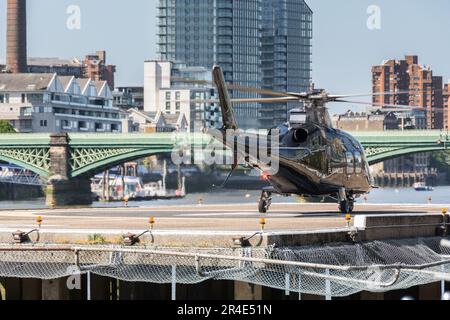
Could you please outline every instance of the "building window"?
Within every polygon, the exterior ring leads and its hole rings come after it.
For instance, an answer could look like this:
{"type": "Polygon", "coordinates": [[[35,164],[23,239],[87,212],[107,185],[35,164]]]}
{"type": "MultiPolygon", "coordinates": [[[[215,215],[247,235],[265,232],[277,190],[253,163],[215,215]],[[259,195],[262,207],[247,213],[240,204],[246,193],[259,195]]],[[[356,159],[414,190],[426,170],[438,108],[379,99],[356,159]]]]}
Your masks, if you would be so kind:
{"type": "Polygon", "coordinates": [[[28,102],[35,103],[43,103],[44,99],[44,95],[42,94],[28,94],[27,97],[28,102]]]}
{"type": "Polygon", "coordinates": [[[171,98],[171,92],[166,92],[166,100],[169,100],[170,102],[171,98]]]}
{"type": "Polygon", "coordinates": [[[21,108],[21,116],[25,117],[29,117],[33,115],[32,114],[33,108],[29,107],[23,107],[25,108],[21,108]]]}
{"type": "Polygon", "coordinates": [[[48,123],[47,124],[47,120],[40,120],[40,126],[43,127],[47,127],[48,123]]]}
{"type": "Polygon", "coordinates": [[[101,123],[95,123],[95,130],[98,131],[104,131],[104,125],[101,123]]]}
{"type": "Polygon", "coordinates": [[[79,129],[82,131],[87,131],[88,129],[88,125],[86,121],[79,121],[78,124],[79,129]]]}
{"type": "Polygon", "coordinates": [[[25,103],[26,101],[26,94],[21,94],[21,103],[25,103]]]}
{"type": "Polygon", "coordinates": [[[178,113],[181,109],[181,103],[180,102],[176,102],[176,110],[178,113]]]}
{"type": "Polygon", "coordinates": [[[171,110],[171,104],[172,103],[168,102],[166,104],[166,112],[170,112],[171,110]]]}
{"type": "Polygon", "coordinates": [[[118,124],[111,124],[111,131],[114,132],[119,132],[120,130],[120,125],[118,124]]]}
{"type": "Polygon", "coordinates": [[[32,129],[32,120],[20,120],[19,125],[22,129],[26,129],[27,130],[32,129]]]}
{"type": "Polygon", "coordinates": [[[0,94],[0,103],[5,104],[5,103],[9,103],[9,94],[0,94]]]}
{"type": "Polygon", "coordinates": [[[181,99],[181,93],[177,91],[176,94],[176,99],[177,101],[181,99]]]}

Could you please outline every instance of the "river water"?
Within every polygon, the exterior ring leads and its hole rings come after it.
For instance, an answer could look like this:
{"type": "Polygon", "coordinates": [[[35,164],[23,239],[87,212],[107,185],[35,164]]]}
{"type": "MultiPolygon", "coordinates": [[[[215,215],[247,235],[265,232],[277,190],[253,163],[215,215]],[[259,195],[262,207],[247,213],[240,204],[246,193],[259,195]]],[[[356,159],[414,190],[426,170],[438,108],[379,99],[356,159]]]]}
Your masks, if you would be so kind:
{"type": "MultiPolygon", "coordinates": [[[[205,204],[231,204],[256,203],[260,195],[260,191],[232,190],[223,190],[206,193],[195,193],[187,195],[184,199],[174,200],[163,200],[135,202],[130,202],[129,207],[176,205],[197,204],[200,200],[205,204]]],[[[367,197],[369,203],[406,204],[427,204],[430,198],[433,204],[450,204],[450,186],[438,187],[432,192],[418,192],[411,188],[399,189],[388,188],[378,189],[374,189],[367,197]]],[[[46,208],[45,199],[38,199],[29,201],[0,201],[0,209],[35,209],[46,208]]],[[[301,200],[297,197],[288,197],[274,196],[273,203],[295,203],[301,200]]],[[[124,205],[116,202],[108,203],[96,202],[91,207],[115,207],[124,205]]],[[[364,200],[360,199],[357,201],[361,202],[364,200]]]]}

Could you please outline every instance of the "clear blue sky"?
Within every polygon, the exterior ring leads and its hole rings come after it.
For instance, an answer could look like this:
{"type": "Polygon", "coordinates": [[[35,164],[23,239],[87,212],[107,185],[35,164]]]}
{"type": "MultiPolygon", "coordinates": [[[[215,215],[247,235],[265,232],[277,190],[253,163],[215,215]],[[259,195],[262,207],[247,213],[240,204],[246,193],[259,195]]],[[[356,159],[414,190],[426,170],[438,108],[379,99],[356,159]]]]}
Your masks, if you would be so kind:
{"type": "MultiPolygon", "coordinates": [[[[400,58],[405,54],[419,54],[421,63],[431,65],[437,75],[443,75],[446,82],[450,77],[450,42],[447,37],[450,27],[450,1],[446,0],[307,0],[314,12],[314,32],[313,77],[317,87],[323,87],[334,93],[358,93],[371,91],[370,74],[371,65],[380,63],[384,58],[400,58]],[[366,11],[369,5],[378,5],[381,9],[381,30],[371,31],[366,26],[368,15],[366,11]]],[[[44,56],[69,58],[75,56],[81,56],[99,49],[107,49],[109,62],[118,66],[117,85],[133,85],[142,84],[143,72],[143,60],[155,57],[156,45],[156,0],[28,0],[28,41],[29,56],[40,57],[44,56]],[[71,31],[66,28],[67,7],[74,4],[81,7],[81,30],[71,31]]],[[[5,59],[5,0],[0,2],[1,21],[0,26],[0,61],[5,59]]]]}

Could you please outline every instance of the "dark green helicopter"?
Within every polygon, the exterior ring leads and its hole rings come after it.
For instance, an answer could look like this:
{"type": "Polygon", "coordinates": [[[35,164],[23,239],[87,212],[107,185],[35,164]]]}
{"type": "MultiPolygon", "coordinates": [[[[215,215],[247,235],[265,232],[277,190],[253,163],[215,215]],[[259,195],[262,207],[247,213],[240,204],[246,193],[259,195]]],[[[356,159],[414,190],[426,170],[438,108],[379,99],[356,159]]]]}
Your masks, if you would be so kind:
{"type": "MultiPolygon", "coordinates": [[[[296,195],[308,197],[330,197],[337,200],[341,213],[351,213],[354,209],[355,199],[371,191],[373,185],[373,181],[364,149],[358,140],[351,135],[333,127],[326,105],[330,102],[341,102],[354,103],[343,99],[362,95],[329,95],[323,90],[313,90],[307,93],[282,93],[265,90],[248,88],[230,85],[234,90],[240,90],[275,96],[274,98],[244,99],[230,99],[227,85],[222,70],[217,65],[213,69],[213,77],[214,83],[217,88],[223,120],[223,127],[218,131],[210,131],[213,137],[234,151],[236,161],[232,170],[238,165],[237,159],[241,157],[248,166],[260,169],[271,186],[263,189],[259,204],[259,213],[267,213],[271,204],[273,194],[286,195],[296,195]],[[287,102],[291,101],[303,102],[304,110],[295,109],[290,112],[288,122],[269,131],[267,135],[256,135],[255,137],[259,142],[268,140],[275,131],[277,132],[278,164],[278,171],[271,173],[265,170],[267,163],[262,163],[259,159],[259,152],[252,152],[242,137],[249,134],[238,130],[238,126],[231,103],[250,103],[255,102],[266,103],[287,102]]],[[[263,148],[271,149],[271,143],[266,143],[263,148]]]]}

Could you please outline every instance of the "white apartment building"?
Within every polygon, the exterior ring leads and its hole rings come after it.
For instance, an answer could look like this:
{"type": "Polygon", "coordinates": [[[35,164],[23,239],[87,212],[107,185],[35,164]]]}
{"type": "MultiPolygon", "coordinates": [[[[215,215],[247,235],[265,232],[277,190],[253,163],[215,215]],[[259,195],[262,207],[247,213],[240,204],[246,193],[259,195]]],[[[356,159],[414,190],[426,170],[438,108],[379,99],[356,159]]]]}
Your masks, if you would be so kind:
{"type": "Polygon", "coordinates": [[[220,127],[222,123],[221,113],[218,104],[214,103],[196,103],[196,100],[215,100],[217,99],[214,87],[211,84],[212,79],[211,71],[201,67],[187,67],[183,64],[174,63],[166,61],[146,61],[144,65],[144,112],[161,112],[174,115],[179,114],[184,114],[191,132],[220,127]]]}
{"type": "Polygon", "coordinates": [[[105,81],[93,81],[89,79],[77,79],[71,76],[59,76],[55,74],[5,74],[0,74],[0,119],[7,120],[15,127],[18,132],[27,133],[34,132],[38,133],[81,132],[122,132],[122,122],[128,120],[123,118],[118,108],[113,107],[113,99],[111,91],[105,81]]]}

